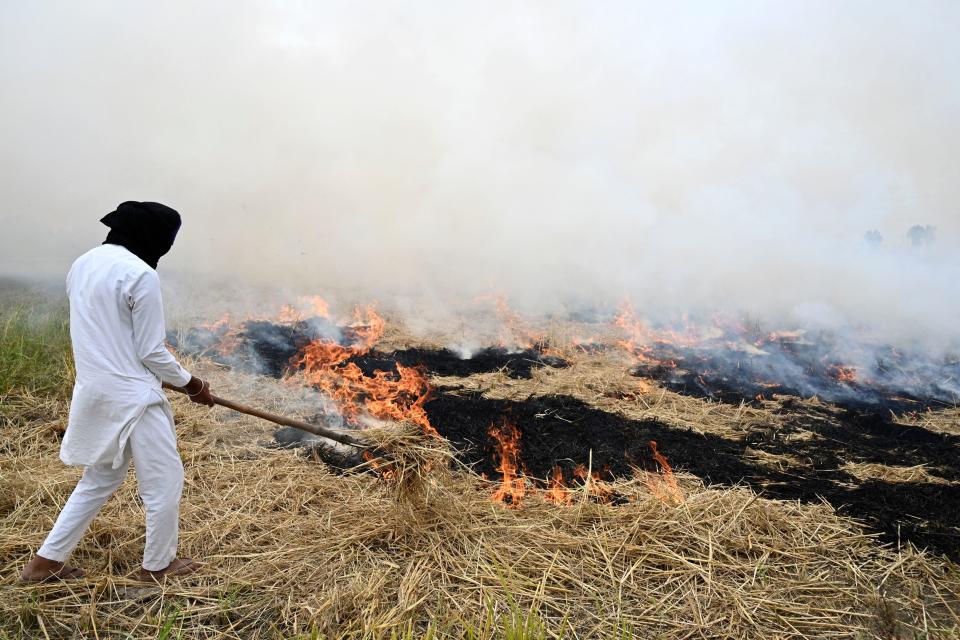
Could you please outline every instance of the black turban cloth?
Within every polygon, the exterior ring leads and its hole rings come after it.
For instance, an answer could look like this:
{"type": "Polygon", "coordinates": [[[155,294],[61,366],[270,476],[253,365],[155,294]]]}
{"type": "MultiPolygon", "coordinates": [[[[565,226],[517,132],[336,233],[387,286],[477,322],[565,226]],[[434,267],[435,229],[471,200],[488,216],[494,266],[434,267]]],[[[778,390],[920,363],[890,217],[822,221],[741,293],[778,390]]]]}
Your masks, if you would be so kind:
{"type": "Polygon", "coordinates": [[[119,205],[116,210],[106,215],[99,221],[111,228],[103,244],[116,244],[124,247],[137,256],[152,268],[156,270],[159,259],[169,251],[173,244],[181,224],[181,218],[177,211],[160,203],[128,201],[119,205]]]}

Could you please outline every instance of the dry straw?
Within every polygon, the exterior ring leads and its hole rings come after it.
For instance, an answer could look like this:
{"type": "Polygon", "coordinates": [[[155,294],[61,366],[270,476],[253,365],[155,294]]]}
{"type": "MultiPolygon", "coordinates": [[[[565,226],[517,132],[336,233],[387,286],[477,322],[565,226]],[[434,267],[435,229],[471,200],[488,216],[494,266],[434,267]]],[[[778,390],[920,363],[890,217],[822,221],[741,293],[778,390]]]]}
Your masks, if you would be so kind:
{"type": "Polygon", "coordinates": [[[79,475],[57,461],[58,441],[66,416],[66,404],[22,396],[4,399],[0,433],[0,637],[144,637],[257,638],[293,636],[379,638],[405,628],[416,637],[431,624],[439,637],[505,637],[490,630],[521,617],[531,637],[792,638],[956,637],[960,623],[960,574],[955,566],[910,548],[888,549],[827,506],[765,500],[745,488],[706,489],[691,477],[681,478],[687,501],[677,507],[652,498],[641,479],[617,482],[615,489],[630,500],[619,506],[597,504],[580,492],[569,507],[558,507],[533,496],[519,510],[490,502],[491,484],[459,468],[450,473],[446,447],[409,430],[385,425],[367,434],[393,453],[388,473],[338,474],[293,452],[268,449],[256,444],[270,433],[266,426],[219,409],[212,413],[175,398],[186,477],[182,514],[182,553],[209,562],[206,572],[163,587],[143,587],[129,578],[137,569],[143,545],[142,512],[131,477],[107,504],[73,558],[91,577],[79,583],[19,587],[14,580],[25,559],[37,548],[79,475]]]}

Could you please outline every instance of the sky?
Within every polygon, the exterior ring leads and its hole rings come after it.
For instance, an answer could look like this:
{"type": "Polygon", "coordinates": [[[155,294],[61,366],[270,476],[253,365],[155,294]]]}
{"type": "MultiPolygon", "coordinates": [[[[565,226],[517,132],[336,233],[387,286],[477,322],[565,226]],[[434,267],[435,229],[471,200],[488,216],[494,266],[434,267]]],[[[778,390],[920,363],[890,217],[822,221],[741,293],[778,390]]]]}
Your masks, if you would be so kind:
{"type": "Polygon", "coordinates": [[[106,229],[97,220],[124,200],[158,200],[178,209],[185,220],[177,244],[159,268],[171,280],[197,282],[208,278],[309,292],[348,290],[371,296],[420,296],[437,302],[499,290],[520,306],[543,311],[631,298],[644,312],[723,309],[822,322],[867,323],[905,334],[956,336],[960,308],[960,127],[960,3],[951,1],[501,2],[55,2],[0,2],[0,273],[61,278],[75,257],[102,241],[106,229]],[[937,227],[933,246],[911,247],[906,231],[915,224],[937,227]],[[863,241],[869,229],[883,235],[879,247],[863,241]]]}

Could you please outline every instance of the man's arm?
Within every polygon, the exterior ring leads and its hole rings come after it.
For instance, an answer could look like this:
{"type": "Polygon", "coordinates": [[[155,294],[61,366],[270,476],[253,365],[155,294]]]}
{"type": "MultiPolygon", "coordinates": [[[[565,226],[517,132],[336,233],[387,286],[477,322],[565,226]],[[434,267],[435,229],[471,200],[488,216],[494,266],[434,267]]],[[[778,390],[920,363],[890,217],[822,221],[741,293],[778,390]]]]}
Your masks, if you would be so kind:
{"type": "Polygon", "coordinates": [[[137,354],[143,364],[164,382],[172,386],[185,388],[193,401],[210,406],[213,404],[208,385],[185,370],[177,361],[167,348],[165,342],[165,324],[159,279],[154,271],[146,272],[136,281],[131,292],[134,342],[137,354]]]}

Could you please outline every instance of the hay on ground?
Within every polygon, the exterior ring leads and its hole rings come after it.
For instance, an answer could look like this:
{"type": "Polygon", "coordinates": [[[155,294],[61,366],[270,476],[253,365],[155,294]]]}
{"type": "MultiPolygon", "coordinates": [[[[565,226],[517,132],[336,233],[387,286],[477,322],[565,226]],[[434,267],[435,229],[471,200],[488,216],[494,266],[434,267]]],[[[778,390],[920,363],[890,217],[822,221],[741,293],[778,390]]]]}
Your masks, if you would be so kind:
{"type": "Polygon", "coordinates": [[[836,516],[828,506],[769,501],[745,489],[706,489],[685,477],[686,501],[676,508],[653,498],[641,480],[618,481],[614,489],[629,500],[618,506],[598,504],[579,491],[570,507],[558,507],[532,495],[519,510],[491,503],[492,484],[461,470],[438,477],[438,448],[412,433],[386,428],[371,434],[402,457],[407,491],[375,474],[338,475],[289,451],[269,450],[237,437],[238,420],[176,399],[186,484],[182,510],[182,552],[210,563],[205,573],[162,587],[143,587],[131,580],[142,554],[142,513],[132,476],[106,505],[73,558],[92,577],[79,583],[19,587],[13,583],[24,561],[38,547],[80,474],[56,460],[66,405],[21,397],[6,400],[0,432],[0,561],[5,584],[0,594],[0,633],[52,637],[153,637],[166,626],[189,637],[265,638],[313,633],[318,637],[387,637],[399,627],[422,631],[431,623],[446,637],[522,622],[543,637],[651,637],[828,638],[946,636],[958,629],[960,579],[956,567],[910,548],[884,549],[850,520],[836,516]]]}

